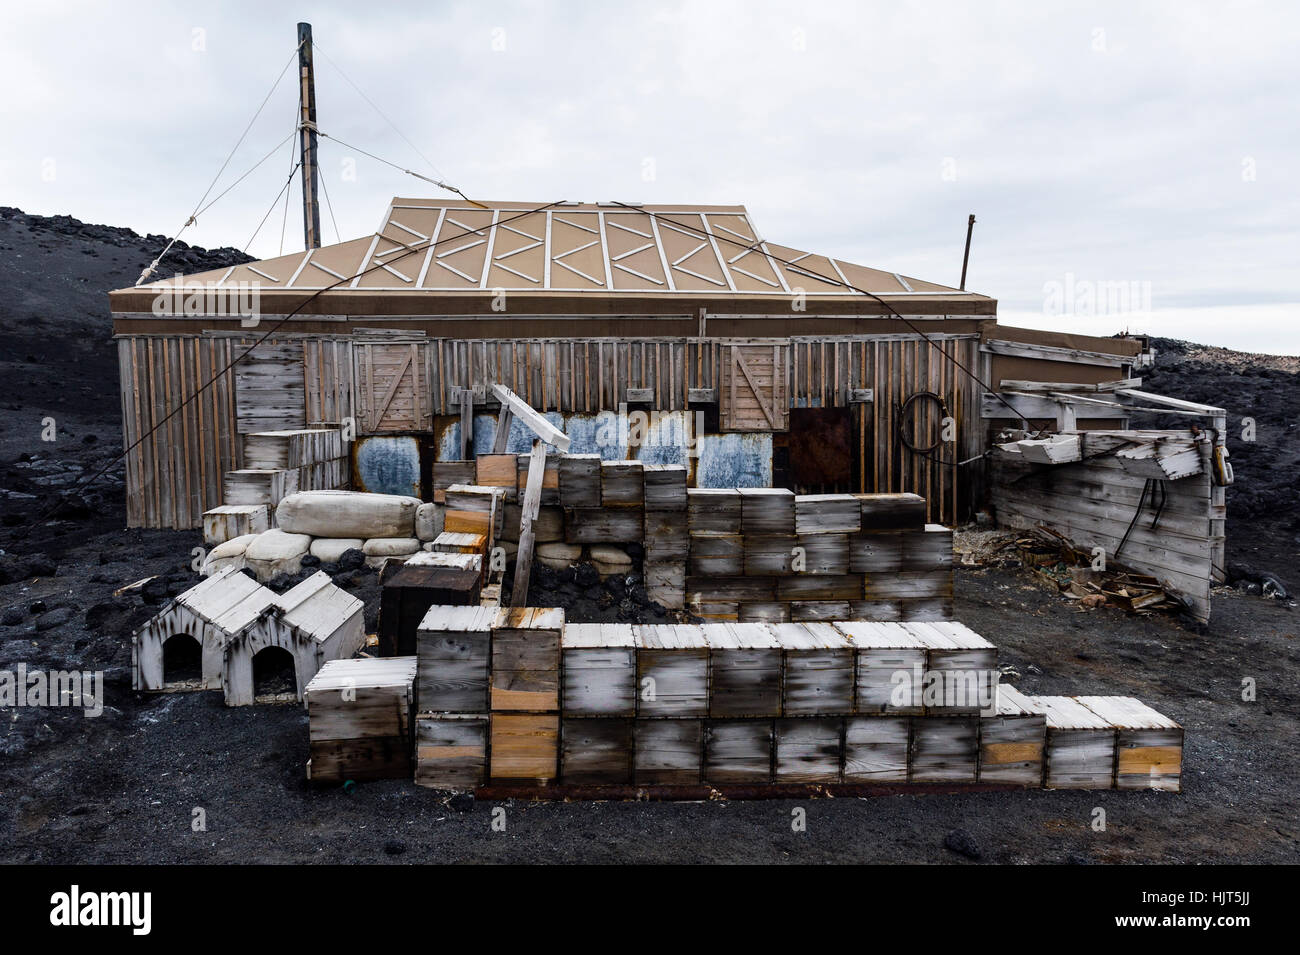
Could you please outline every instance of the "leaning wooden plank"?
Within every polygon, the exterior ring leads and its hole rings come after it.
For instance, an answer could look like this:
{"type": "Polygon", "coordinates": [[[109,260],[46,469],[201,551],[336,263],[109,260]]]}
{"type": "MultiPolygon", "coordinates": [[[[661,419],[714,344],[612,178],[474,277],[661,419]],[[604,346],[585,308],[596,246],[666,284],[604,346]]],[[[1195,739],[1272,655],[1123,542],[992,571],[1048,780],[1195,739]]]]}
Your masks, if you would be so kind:
{"type": "Polygon", "coordinates": [[[637,688],[636,647],[632,624],[573,624],[565,625],[562,636],[562,672],[563,676],[562,709],[566,715],[585,716],[630,716],[635,715],[637,688]]]}
{"type": "Polygon", "coordinates": [[[539,511],[546,456],[546,445],[537,439],[533,445],[521,510],[520,537],[517,550],[513,585],[510,602],[512,607],[520,608],[526,605],[530,580],[535,538],[534,523],[539,511]]]}
{"type": "Polygon", "coordinates": [[[1044,784],[1046,788],[1107,789],[1114,787],[1116,727],[1074,698],[1057,696],[1026,697],[1027,708],[1046,717],[1046,739],[1044,784]]]}
{"type": "Polygon", "coordinates": [[[1012,686],[1001,684],[997,690],[996,714],[985,714],[980,723],[979,782],[1018,784],[1031,787],[1042,786],[1046,725],[1046,717],[1032,709],[1026,696],[1012,686]]]}
{"type": "Polygon", "coordinates": [[[435,606],[430,609],[421,622],[417,634],[417,655],[416,704],[420,712],[484,712],[488,711],[490,672],[489,664],[492,629],[504,614],[503,610],[478,607],[453,607],[435,606]]]}
{"type": "Polygon", "coordinates": [[[565,624],[564,611],[560,609],[512,608],[500,614],[492,629],[490,706],[493,711],[558,711],[561,661],[561,637],[565,624]]]}
{"type": "Polygon", "coordinates": [[[417,785],[444,790],[460,790],[476,788],[485,782],[487,773],[488,716],[479,714],[435,714],[418,716],[416,720],[415,765],[415,781],[417,785]]]}
{"type": "Polygon", "coordinates": [[[1184,730],[1179,724],[1133,697],[1084,696],[1076,699],[1117,729],[1116,789],[1155,789],[1180,791],[1184,730]]]}
{"type": "Polygon", "coordinates": [[[503,403],[508,404],[513,414],[525,424],[540,438],[563,452],[568,450],[572,440],[516,394],[500,384],[492,384],[492,393],[503,403]]]}

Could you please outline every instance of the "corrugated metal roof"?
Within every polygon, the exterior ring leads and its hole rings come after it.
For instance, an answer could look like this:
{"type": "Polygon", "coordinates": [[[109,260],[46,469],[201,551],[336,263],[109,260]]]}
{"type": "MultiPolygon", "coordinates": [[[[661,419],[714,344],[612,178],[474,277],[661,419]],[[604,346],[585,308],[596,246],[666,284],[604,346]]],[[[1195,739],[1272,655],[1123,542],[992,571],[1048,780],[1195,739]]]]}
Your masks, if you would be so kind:
{"type": "MultiPolygon", "coordinates": [[[[255,283],[263,290],[319,290],[341,282],[332,292],[405,292],[460,293],[483,291],[657,295],[782,296],[801,290],[808,296],[862,297],[854,288],[885,296],[979,295],[765,241],[743,206],[643,205],[567,203],[536,211],[542,203],[490,202],[481,207],[464,201],[394,198],[376,234],[313,250],[183,277],[180,287],[236,287],[241,283],[255,283]]],[[[142,285],[140,290],[177,287],[175,278],[142,285]]]]}

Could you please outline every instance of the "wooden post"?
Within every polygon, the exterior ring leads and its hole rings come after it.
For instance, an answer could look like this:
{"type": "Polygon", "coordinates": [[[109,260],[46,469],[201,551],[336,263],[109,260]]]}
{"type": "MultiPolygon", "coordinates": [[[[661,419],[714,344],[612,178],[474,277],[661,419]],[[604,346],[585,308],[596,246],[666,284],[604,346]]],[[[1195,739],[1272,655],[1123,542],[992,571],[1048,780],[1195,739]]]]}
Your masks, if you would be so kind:
{"type": "Polygon", "coordinates": [[[460,392],[460,461],[470,460],[472,456],[473,420],[473,391],[468,388],[462,388],[460,392]]]}
{"type": "Polygon", "coordinates": [[[298,23],[298,51],[300,82],[300,121],[299,128],[305,247],[309,250],[320,247],[320,216],[318,196],[318,174],[316,113],[311,25],[307,23],[298,23]]]}
{"type": "Polygon", "coordinates": [[[508,403],[502,402],[497,420],[492,453],[497,454],[504,454],[507,450],[510,430],[513,419],[513,414],[508,403]]]}
{"type": "Polygon", "coordinates": [[[538,513],[545,469],[546,445],[542,440],[535,438],[530,457],[525,494],[522,502],[520,535],[517,549],[514,581],[510,603],[511,607],[526,607],[535,535],[533,525],[538,513]]]}

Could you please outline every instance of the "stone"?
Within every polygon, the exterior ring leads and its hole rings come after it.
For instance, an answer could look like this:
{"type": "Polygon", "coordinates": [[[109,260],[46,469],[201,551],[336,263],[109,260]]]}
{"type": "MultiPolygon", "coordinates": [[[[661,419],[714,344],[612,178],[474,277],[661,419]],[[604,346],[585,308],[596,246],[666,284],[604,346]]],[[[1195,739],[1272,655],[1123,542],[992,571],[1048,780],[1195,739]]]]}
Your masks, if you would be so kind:
{"type": "Polygon", "coordinates": [[[364,540],[357,538],[343,538],[321,537],[313,539],[310,548],[310,554],[318,559],[323,563],[339,563],[344,553],[354,549],[360,551],[364,545],[364,540]]]}
{"type": "Polygon", "coordinates": [[[287,496],[276,507],[276,524],[284,531],[312,536],[351,537],[366,539],[379,538],[408,538],[415,535],[416,514],[423,502],[413,497],[336,490],[301,491],[287,496]]]}
{"type": "Polygon", "coordinates": [[[971,833],[964,829],[956,829],[947,833],[944,840],[944,846],[951,851],[970,859],[979,859],[982,853],[971,833]]]}

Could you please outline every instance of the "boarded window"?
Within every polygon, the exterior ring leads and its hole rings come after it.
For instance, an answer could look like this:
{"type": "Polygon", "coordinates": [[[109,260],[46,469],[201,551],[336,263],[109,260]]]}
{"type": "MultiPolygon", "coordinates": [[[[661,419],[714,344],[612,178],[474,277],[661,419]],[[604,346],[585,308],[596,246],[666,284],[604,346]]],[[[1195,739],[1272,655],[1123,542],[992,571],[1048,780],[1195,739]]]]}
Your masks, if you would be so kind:
{"type": "MultiPolygon", "coordinates": [[[[301,428],[305,426],[305,393],[302,343],[298,342],[278,343],[271,342],[258,345],[235,366],[238,433],[244,434],[270,430],[301,428]]],[[[244,351],[241,346],[236,346],[236,356],[244,351]]]]}
{"type": "Polygon", "coordinates": [[[743,343],[723,343],[719,394],[720,422],[722,431],[772,432],[789,430],[789,402],[786,375],[788,344],[780,342],[747,342],[743,343]]]}
{"type": "Polygon", "coordinates": [[[430,400],[424,343],[357,343],[354,348],[356,364],[356,389],[358,424],[363,433],[427,431],[432,427],[430,400]]]}

